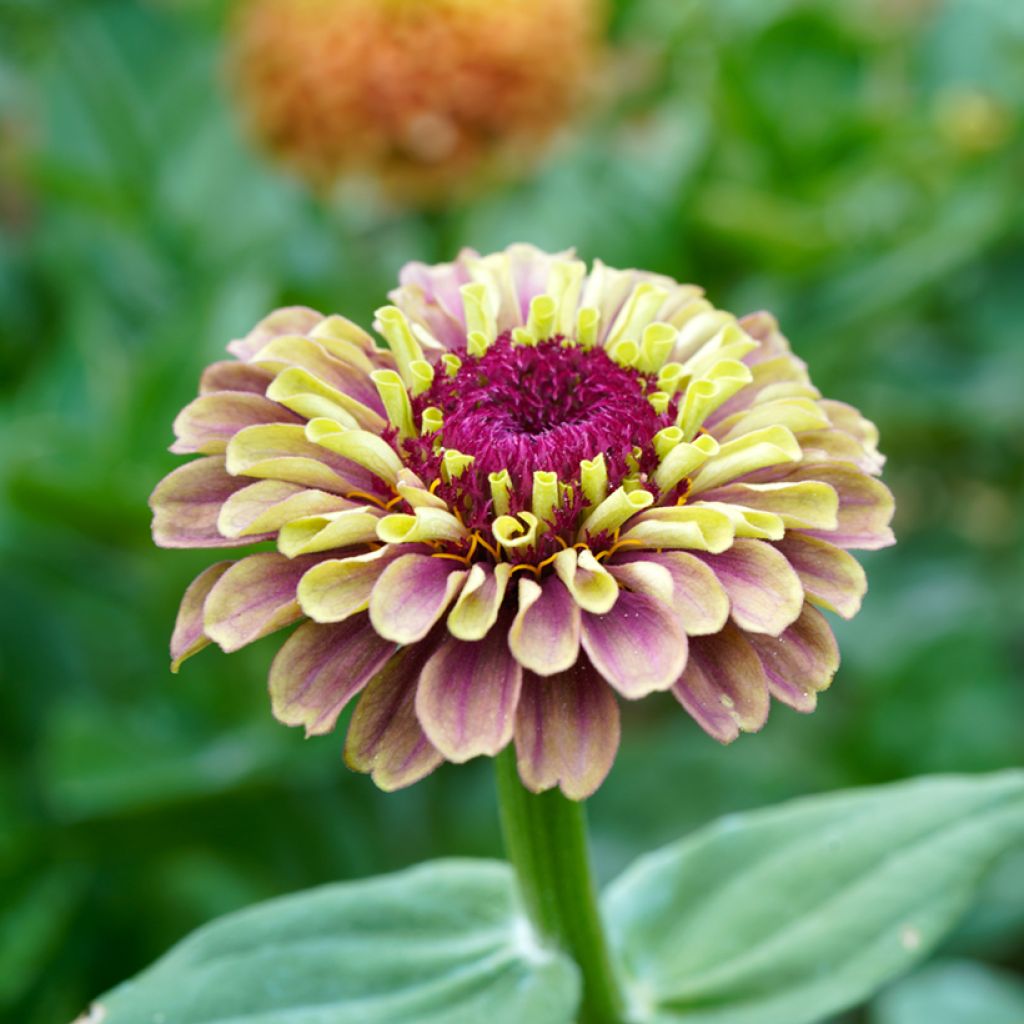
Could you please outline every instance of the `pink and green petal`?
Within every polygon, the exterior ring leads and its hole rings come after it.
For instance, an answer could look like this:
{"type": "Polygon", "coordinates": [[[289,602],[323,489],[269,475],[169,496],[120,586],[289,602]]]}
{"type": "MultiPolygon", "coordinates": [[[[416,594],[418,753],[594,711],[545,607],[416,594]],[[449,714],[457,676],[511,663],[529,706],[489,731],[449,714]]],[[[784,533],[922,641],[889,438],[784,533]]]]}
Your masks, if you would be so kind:
{"type": "Polygon", "coordinates": [[[688,642],[681,623],[670,606],[647,594],[622,591],[614,609],[602,616],[583,611],[581,643],[593,666],[616,691],[628,699],[638,699],[657,691],[669,690],[686,665],[688,642]]]}
{"type": "Polygon", "coordinates": [[[219,392],[235,392],[265,395],[266,390],[273,378],[273,373],[255,366],[233,360],[225,360],[210,365],[203,372],[200,379],[199,390],[200,395],[207,395],[219,392]]]}
{"type": "Polygon", "coordinates": [[[304,726],[307,736],[326,734],[333,729],[342,710],[390,660],[397,649],[396,645],[380,638],[364,614],[342,626],[306,622],[290,636],[273,661],[270,672],[269,688],[274,716],[285,725],[304,726]]]}
{"type": "Polygon", "coordinates": [[[226,458],[227,471],[232,475],[289,482],[306,487],[344,494],[356,490],[373,489],[373,477],[359,466],[330,452],[307,439],[304,426],[296,424],[273,424],[248,427],[232,437],[227,447],[226,458]]]}
{"type": "Polygon", "coordinates": [[[428,738],[448,761],[461,763],[479,755],[495,756],[509,743],[513,735],[523,673],[508,648],[503,630],[497,630],[479,641],[467,642],[450,637],[442,641],[425,666],[419,680],[416,698],[416,714],[428,738]]]}
{"type": "Polygon", "coordinates": [[[558,786],[569,799],[582,800],[593,794],[605,779],[613,764],[620,740],[620,716],[614,693],[585,659],[581,659],[569,671],[547,678],[525,673],[516,719],[515,742],[519,774],[525,786],[533,792],[541,792],[558,786]]]}
{"type": "Polygon", "coordinates": [[[228,391],[202,395],[184,408],[174,421],[173,429],[176,439],[170,450],[179,454],[199,453],[208,454],[224,453],[232,436],[247,427],[262,424],[287,423],[298,424],[299,418],[283,407],[263,396],[249,393],[228,391]]]}
{"type": "Polygon", "coordinates": [[[417,718],[415,707],[417,682],[423,666],[432,651],[430,644],[418,644],[401,651],[387,663],[366,688],[352,716],[345,743],[345,762],[354,770],[370,774],[375,784],[387,793],[412,784],[429,774],[443,762],[443,755],[431,744],[417,718]]]}
{"type": "Polygon", "coordinates": [[[235,563],[231,561],[223,561],[210,566],[197,576],[187,588],[181,602],[170,643],[171,671],[176,674],[184,661],[200,651],[212,642],[203,629],[203,608],[208,595],[216,583],[235,563]]]}
{"type": "Polygon", "coordinates": [[[340,622],[367,609],[373,588],[383,572],[398,557],[394,548],[384,547],[371,552],[346,558],[323,561],[306,572],[299,583],[297,595],[302,611],[314,621],[324,623],[340,622]]]}
{"type": "Polygon", "coordinates": [[[643,552],[631,552],[627,549],[615,556],[615,565],[652,563],[662,567],[672,576],[672,605],[686,633],[691,636],[709,634],[719,631],[727,620],[730,608],[728,596],[712,569],[697,557],[683,551],[643,552]]]}
{"type": "Polygon", "coordinates": [[[715,555],[698,555],[714,572],[729,598],[732,620],[744,630],[777,636],[796,620],[803,606],[804,593],[800,579],[785,557],[768,542],[756,540],[738,540],[728,551],[715,555]]]}
{"type": "Polygon", "coordinates": [[[867,589],[866,573],[855,558],[847,552],[824,540],[797,532],[791,532],[775,545],[798,574],[807,598],[815,604],[848,619],[858,612],[867,589]]]}
{"type": "Polygon", "coordinates": [[[870,452],[857,440],[847,433],[833,429],[828,430],[808,431],[799,436],[804,455],[802,462],[805,466],[824,463],[848,463],[869,476],[877,475],[879,468],[878,454],[870,452]]]}
{"type": "Polygon", "coordinates": [[[829,687],[839,666],[840,658],[838,646],[829,625],[821,614],[808,604],[794,624],[777,638],[749,634],[747,639],[757,654],[766,673],[770,692],[775,698],[804,713],[812,712],[816,706],[818,693],[829,687]]]}
{"type": "Polygon", "coordinates": [[[249,537],[254,534],[276,532],[294,520],[353,508],[353,503],[337,495],[282,481],[269,479],[246,485],[225,501],[218,518],[218,529],[227,537],[249,537]]]}
{"type": "Polygon", "coordinates": [[[768,679],[760,660],[745,635],[737,626],[730,623],[717,634],[692,639],[689,659],[684,672],[672,689],[673,695],[708,734],[722,743],[733,742],[740,733],[758,731],[767,719],[770,702],[768,679]]]}
{"type": "Polygon", "coordinates": [[[154,543],[163,548],[228,548],[266,539],[271,534],[240,538],[226,538],[219,532],[217,524],[222,505],[236,492],[246,486],[247,481],[238,479],[226,472],[222,456],[210,456],[197,459],[173,471],[158,484],[148,502],[154,514],[152,528],[154,543]]]}
{"type": "Polygon", "coordinates": [[[517,661],[526,669],[540,676],[550,676],[564,672],[576,663],[579,653],[581,629],[581,610],[559,578],[551,576],[544,578],[539,582],[524,576],[519,581],[518,610],[509,631],[508,644],[517,661]]]}
{"type": "Polygon", "coordinates": [[[459,593],[468,573],[460,570],[461,562],[442,557],[410,554],[401,557],[387,567],[374,586],[370,597],[369,614],[374,626],[381,635],[400,644],[410,644],[424,639],[459,593]]]}
{"type": "Polygon", "coordinates": [[[801,482],[761,483],[734,482],[701,496],[708,502],[733,504],[777,515],[787,529],[807,529],[834,530],[838,525],[838,496],[834,488],[822,481],[810,480],[801,482]]]}
{"type": "MultiPolygon", "coordinates": [[[[384,410],[369,375],[378,366],[368,355],[353,346],[349,350],[349,359],[340,358],[328,351],[324,344],[311,338],[288,336],[274,339],[253,357],[257,365],[280,373],[295,368],[300,369],[327,385],[348,396],[375,416],[367,420],[367,427],[378,421],[384,410]]],[[[354,408],[352,413],[356,414],[360,411],[354,408]]]]}
{"type": "Polygon", "coordinates": [[[283,335],[304,335],[311,331],[324,319],[322,315],[309,308],[296,306],[279,309],[264,318],[243,338],[230,342],[227,347],[229,352],[243,362],[250,362],[253,356],[274,338],[283,335]]]}
{"type": "Polygon", "coordinates": [[[769,470],[752,478],[757,482],[818,480],[829,484],[839,496],[838,524],[834,531],[807,531],[812,535],[847,549],[873,550],[889,546],[895,542],[890,525],[895,508],[893,496],[884,484],[847,464],[837,463],[817,463],[804,466],[788,467],[781,473],[769,470]]]}
{"type": "Polygon", "coordinates": [[[295,595],[299,580],[316,560],[310,558],[291,560],[274,552],[264,552],[251,555],[235,563],[215,584],[206,600],[204,611],[204,632],[227,653],[233,652],[299,619],[302,615],[295,595]]]}

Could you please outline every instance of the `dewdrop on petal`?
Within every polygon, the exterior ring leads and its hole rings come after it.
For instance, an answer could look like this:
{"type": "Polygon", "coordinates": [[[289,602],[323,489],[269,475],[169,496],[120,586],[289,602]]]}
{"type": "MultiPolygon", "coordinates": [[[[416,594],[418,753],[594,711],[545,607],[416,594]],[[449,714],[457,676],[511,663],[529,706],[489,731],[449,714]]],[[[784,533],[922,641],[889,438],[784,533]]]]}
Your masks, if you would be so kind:
{"type": "Polygon", "coordinates": [[[553,134],[569,122],[587,89],[594,66],[601,23],[601,0],[249,0],[240,4],[232,24],[231,61],[235,89],[253,133],[270,152],[322,189],[345,177],[372,178],[390,196],[409,203],[431,204],[474,190],[492,179],[520,175],[534,163],[553,134]]]}
{"type": "Polygon", "coordinates": [[[345,706],[356,701],[346,740],[346,761],[386,790],[410,785],[446,761],[494,755],[514,743],[521,779],[534,792],[556,787],[575,800],[594,793],[613,763],[619,740],[619,702],[669,692],[709,735],[724,743],[765,725],[771,698],[810,713],[839,666],[838,648],[823,611],[852,617],[867,587],[864,572],[849,551],[890,545],[893,498],[882,482],[876,429],[851,406],[822,398],[770,314],[736,317],[711,305],[696,286],[518,245],[485,257],[467,249],[450,265],[408,264],[374,325],[386,348],[349,320],[294,307],[273,313],[202,375],[200,394],[177,418],[175,451],[197,455],[162,481],[152,496],[155,542],[166,547],[232,548],[273,541],[277,549],[219,561],[199,575],[185,595],[170,647],[174,667],[213,641],[229,652],[294,623],[270,670],[273,714],[313,735],[331,732],[345,706]]]}

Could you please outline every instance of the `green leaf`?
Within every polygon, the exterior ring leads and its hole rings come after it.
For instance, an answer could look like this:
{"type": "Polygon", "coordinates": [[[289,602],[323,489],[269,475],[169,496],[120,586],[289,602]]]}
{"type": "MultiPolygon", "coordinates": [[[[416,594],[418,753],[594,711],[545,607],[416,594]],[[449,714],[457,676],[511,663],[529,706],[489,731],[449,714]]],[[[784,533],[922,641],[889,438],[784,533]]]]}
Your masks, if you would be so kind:
{"type": "Polygon", "coordinates": [[[931,965],[893,986],[878,999],[872,1011],[870,1024],[1017,1024],[1024,1022],[1024,980],[976,962],[966,961],[951,961],[931,965]]]}
{"type": "Polygon", "coordinates": [[[613,942],[620,955],[640,1021],[695,1024],[808,1024],[859,1002],[921,958],[957,920],[991,859],[1024,836],[1024,773],[1014,772],[979,777],[942,777],[797,801],[774,809],[726,818],[685,840],[639,860],[608,889],[605,906],[613,942]]]}
{"type": "Polygon", "coordinates": [[[477,1024],[572,1024],[580,990],[576,967],[567,958],[539,946],[517,902],[510,868],[495,861],[441,860],[389,876],[333,885],[274,900],[228,916],[195,932],[147,971],[100,1000],[104,1024],[134,1024],[157,1020],[164,1024],[477,1024]]]}

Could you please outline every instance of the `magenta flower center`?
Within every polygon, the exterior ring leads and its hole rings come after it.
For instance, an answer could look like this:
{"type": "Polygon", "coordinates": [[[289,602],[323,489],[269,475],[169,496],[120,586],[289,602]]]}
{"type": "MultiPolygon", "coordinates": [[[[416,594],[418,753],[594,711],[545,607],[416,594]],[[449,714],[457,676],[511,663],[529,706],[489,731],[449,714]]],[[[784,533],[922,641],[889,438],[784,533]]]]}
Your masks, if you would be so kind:
{"type": "MultiPolygon", "coordinates": [[[[439,371],[430,389],[416,398],[413,409],[418,422],[425,408],[436,407],[444,417],[440,440],[444,447],[474,457],[471,467],[457,480],[443,486],[441,493],[459,507],[471,527],[486,518],[490,496],[488,474],[509,471],[512,512],[529,507],[535,471],[552,471],[568,487],[578,486],[581,462],[604,454],[610,489],[616,488],[629,473],[645,473],[656,465],[651,442],[657,432],[675,421],[675,407],[658,414],[647,397],[657,389],[656,378],[616,364],[602,348],[583,349],[558,337],[531,345],[514,344],[506,332],[480,357],[458,352],[462,365],[454,376],[439,371]]],[[[439,469],[430,435],[407,442],[415,466],[426,479],[437,479],[439,469]]]]}

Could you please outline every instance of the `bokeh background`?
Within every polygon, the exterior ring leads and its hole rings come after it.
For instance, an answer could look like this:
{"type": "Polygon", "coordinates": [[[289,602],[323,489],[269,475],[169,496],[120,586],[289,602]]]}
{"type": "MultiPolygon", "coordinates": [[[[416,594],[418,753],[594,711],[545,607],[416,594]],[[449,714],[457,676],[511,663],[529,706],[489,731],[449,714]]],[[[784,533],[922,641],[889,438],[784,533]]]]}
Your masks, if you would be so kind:
{"type": "MultiPolygon", "coordinates": [[[[668,698],[629,709],[621,759],[590,807],[600,870],[607,877],[640,851],[717,815],[797,795],[933,772],[997,770],[1024,761],[1024,546],[1021,541],[1024,428],[1024,4],[994,0],[621,0],[609,10],[612,47],[588,114],[532,177],[423,214],[337,196],[313,195],[249,146],[233,114],[223,68],[226,4],[196,0],[0,0],[0,1014],[22,1024],[70,1021],[91,997],[139,969],[200,923],[246,903],[329,880],[376,873],[442,854],[497,855],[500,847],[488,764],[443,769],[411,791],[386,797],[342,767],[340,735],[308,741],[270,720],[264,680],[276,638],[228,659],[211,648],[171,677],[166,646],[180,592],[211,556],[153,549],[145,498],[177,460],[166,452],[173,415],[192,396],[199,369],[272,307],[299,302],[367,323],[404,260],[450,258],[461,243],[486,251],[520,239],[701,282],[715,303],[740,312],[772,308],[827,395],[854,403],[879,424],[898,506],[898,548],[866,557],[872,588],[860,618],[839,628],[844,667],[812,719],[777,706],[765,732],[719,749],[668,698]]],[[[943,953],[999,968],[1003,996],[1024,967],[1024,863],[1018,855],[997,869],[980,904],[943,953]]],[[[984,967],[921,976],[917,996],[890,998],[843,1019],[889,1024],[896,1004],[935,992],[984,993],[995,983],[984,967]]]]}

